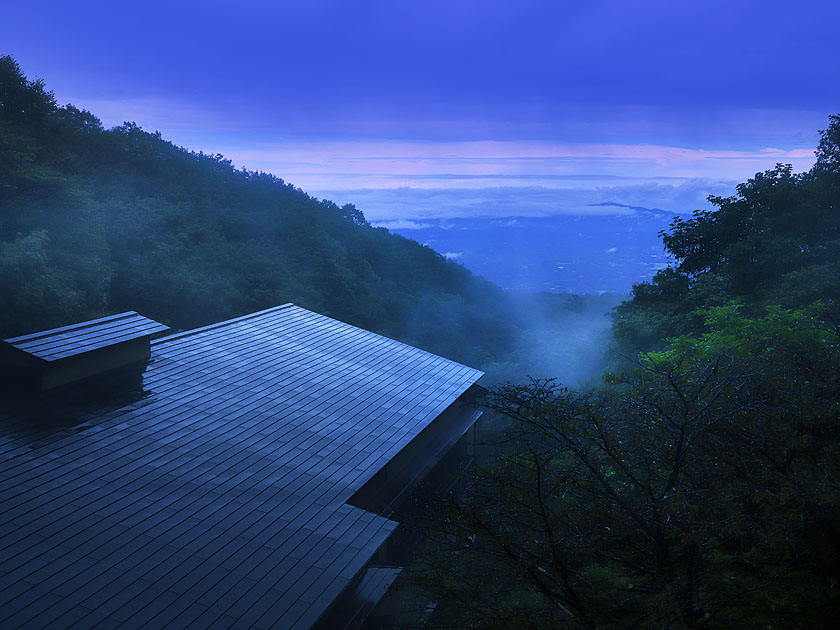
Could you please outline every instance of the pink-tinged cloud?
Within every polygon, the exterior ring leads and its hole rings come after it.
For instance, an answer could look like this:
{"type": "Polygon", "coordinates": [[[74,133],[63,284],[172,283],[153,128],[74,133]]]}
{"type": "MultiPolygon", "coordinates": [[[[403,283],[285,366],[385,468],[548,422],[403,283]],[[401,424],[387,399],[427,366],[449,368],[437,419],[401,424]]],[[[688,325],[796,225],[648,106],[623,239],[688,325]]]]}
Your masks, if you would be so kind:
{"type": "Polygon", "coordinates": [[[814,162],[813,150],[804,148],[743,150],[721,149],[715,150],[648,144],[562,144],[557,143],[484,141],[472,142],[410,142],[373,140],[369,141],[292,142],[248,147],[216,146],[211,150],[221,152],[238,164],[254,169],[272,172],[306,190],[321,190],[335,188],[388,188],[401,187],[424,188],[483,188],[491,179],[494,185],[512,186],[533,185],[564,188],[597,184],[610,185],[617,181],[687,179],[743,180],[780,162],[793,164],[797,171],[807,170],[814,162]]]}

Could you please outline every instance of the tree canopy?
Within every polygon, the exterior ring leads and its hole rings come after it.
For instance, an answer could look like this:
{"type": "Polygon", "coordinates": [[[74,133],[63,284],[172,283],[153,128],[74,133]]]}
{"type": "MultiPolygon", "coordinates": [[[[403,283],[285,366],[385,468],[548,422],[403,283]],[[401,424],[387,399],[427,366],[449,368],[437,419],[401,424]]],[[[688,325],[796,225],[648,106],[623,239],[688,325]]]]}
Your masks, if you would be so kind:
{"type": "Polygon", "coordinates": [[[711,309],[707,315],[708,334],[673,340],[664,351],[644,355],[643,367],[594,393],[579,394],[550,381],[498,388],[487,407],[512,419],[509,452],[496,465],[476,472],[463,493],[442,497],[423,521],[431,537],[411,579],[442,602],[430,627],[533,628],[798,628],[833,627],[840,602],[840,493],[836,482],[840,473],[840,332],[821,307],[792,311],[773,307],[759,318],[744,317],[737,306],[711,309]]]}
{"type": "Polygon", "coordinates": [[[676,218],[667,231],[661,233],[665,248],[674,260],[674,264],[656,274],[652,281],[637,284],[630,299],[617,309],[614,328],[621,350],[628,355],[660,346],[667,337],[690,331],[701,332],[704,321],[698,310],[739,300],[752,314],[759,314],[765,305],[777,304],[791,308],[804,307],[818,299],[840,301],[840,116],[831,116],[816,151],[816,165],[806,173],[794,174],[790,165],[779,164],[737,186],[736,194],[730,197],[708,197],[715,210],[696,211],[690,219],[676,218]]]}

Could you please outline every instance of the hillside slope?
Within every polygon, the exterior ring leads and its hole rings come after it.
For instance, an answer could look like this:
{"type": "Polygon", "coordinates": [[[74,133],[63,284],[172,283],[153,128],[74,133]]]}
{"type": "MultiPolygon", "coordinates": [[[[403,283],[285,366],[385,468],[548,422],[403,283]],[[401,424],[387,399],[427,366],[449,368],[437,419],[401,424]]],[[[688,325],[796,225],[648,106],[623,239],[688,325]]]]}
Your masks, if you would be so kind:
{"type": "Polygon", "coordinates": [[[426,247],[368,224],[358,209],[312,198],[274,175],[235,169],[229,160],[183,149],[130,123],[106,130],[94,115],[69,105],[59,107],[41,80],[28,80],[13,58],[0,56],[0,336],[5,337],[123,310],[135,310],[177,328],[190,328],[290,301],[304,307],[477,366],[497,358],[509,351],[515,331],[508,302],[501,290],[426,247]]]}

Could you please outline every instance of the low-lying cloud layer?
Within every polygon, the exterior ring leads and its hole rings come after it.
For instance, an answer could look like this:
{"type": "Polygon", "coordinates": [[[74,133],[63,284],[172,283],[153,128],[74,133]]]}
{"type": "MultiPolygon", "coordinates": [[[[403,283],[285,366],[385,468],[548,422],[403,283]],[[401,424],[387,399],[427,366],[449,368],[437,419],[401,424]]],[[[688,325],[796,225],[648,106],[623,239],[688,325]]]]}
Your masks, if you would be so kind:
{"type": "Polygon", "coordinates": [[[353,203],[364,212],[369,221],[391,229],[421,229],[425,220],[468,217],[511,217],[518,216],[541,217],[561,215],[633,215],[638,211],[625,206],[656,208],[676,213],[687,214],[697,209],[710,207],[706,199],[709,194],[731,195],[736,183],[702,179],[692,179],[673,184],[651,182],[619,186],[603,186],[595,188],[502,187],[469,189],[447,188],[350,189],[346,190],[319,191],[319,196],[341,203],[353,203]],[[596,205],[607,202],[616,202],[624,205],[596,205]]]}
{"type": "Polygon", "coordinates": [[[494,141],[428,142],[388,140],[354,140],[350,141],[291,141],[280,144],[264,144],[245,148],[229,147],[220,151],[237,163],[250,168],[277,173],[305,190],[317,191],[355,188],[465,188],[536,186],[562,188],[687,179],[742,180],[779,162],[792,163],[797,170],[806,170],[813,162],[813,148],[764,148],[745,150],[695,148],[652,144],[560,143],[529,141],[494,141]]]}

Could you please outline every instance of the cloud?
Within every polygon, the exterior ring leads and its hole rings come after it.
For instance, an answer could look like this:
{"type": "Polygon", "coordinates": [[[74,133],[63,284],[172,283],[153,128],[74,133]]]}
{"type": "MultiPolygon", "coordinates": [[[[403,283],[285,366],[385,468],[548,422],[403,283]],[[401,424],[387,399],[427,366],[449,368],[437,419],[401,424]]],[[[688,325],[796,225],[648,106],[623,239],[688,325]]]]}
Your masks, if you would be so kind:
{"type": "MultiPolygon", "coordinates": [[[[710,194],[726,196],[734,194],[736,182],[701,179],[693,179],[674,183],[643,182],[632,184],[581,188],[515,187],[489,187],[472,189],[452,188],[430,188],[352,189],[320,191],[318,195],[340,204],[353,203],[363,211],[368,220],[376,225],[396,229],[422,229],[428,226],[425,221],[453,218],[482,216],[507,221],[512,228],[516,225],[511,217],[540,217],[561,215],[633,217],[638,211],[627,206],[658,208],[682,214],[711,207],[705,198],[710,194]],[[624,205],[593,205],[604,202],[611,202],[624,205]]],[[[663,228],[669,219],[666,213],[662,213],[663,228]]],[[[434,227],[447,227],[445,222],[434,227]]]]}
{"type": "Polygon", "coordinates": [[[463,256],[463,252],[448,252],[443,254],[445,258],[450,259],[456,259],[462,256],[463,256]]]}
{"type": "Polygon", "coordinates": [[[780,162],[792,163],[797,170],[807,170],[814,162],[812,148],[709,149],[653,144],[584,143],[560,143],[529,141],[495,141],[429,142],[390,140],[314,141],[289,140],[283,143],[253,143],[246,147],[210,147],[209,151],[222,153],[237,164],[253,169],[272,172],[306,190],[316,191],[349,188],[485,188],[489,179],[497,186],[535,186],[560,188],[631,183],[641,180],[660,182],[701,178],[743,180],[780,162]]]}
{"type": "Polygon", "coordinates": [[[403,219],[395,219],[397,220],[375,221],[371,222],[374,227],[382,227],[391,230],[415,230],[426,229],[433,226],[431,224],[403,219]]]}
{"type": "Polygon", "coordinates": [[[500,226],[505,227],[517,227],[521,225],[520,219],[512,218],[511,219],[499,220],[494,221],[493,223],[500,226]]]}

